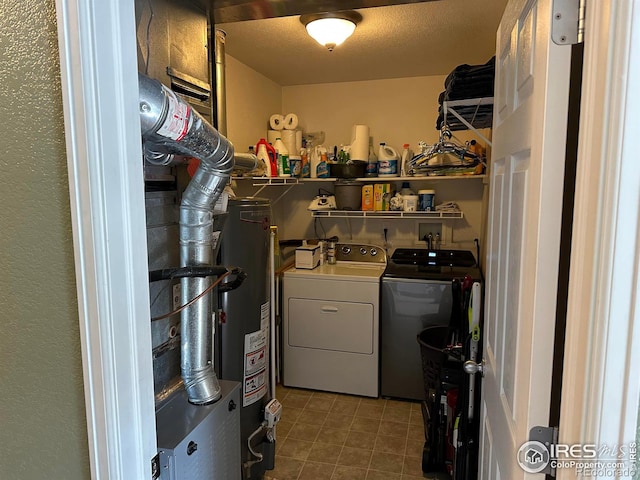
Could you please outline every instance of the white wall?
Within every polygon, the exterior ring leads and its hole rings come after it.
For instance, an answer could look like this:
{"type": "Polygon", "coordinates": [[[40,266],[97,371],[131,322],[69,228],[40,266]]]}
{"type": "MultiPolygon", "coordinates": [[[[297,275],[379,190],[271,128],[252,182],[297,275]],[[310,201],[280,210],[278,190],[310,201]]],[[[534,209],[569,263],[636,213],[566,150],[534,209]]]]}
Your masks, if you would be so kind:
{"type": "Polygon", "coordinates": [[[255,145],[261,137],[266,138],[269,117],[275,112],[280,112],[282,104],[282,87],[271,80],[228,55],[226,55],[227,121],[227,136],[237,151],[246,152],[250,145],[255,145]]]}
{"type": "MultiPolygon", "coordinates": [[[[419,140],[434,144],[438,139],[438,132],[435,128],[438,108],[438,95],[443,89],[444,76],[420,77],[354,82],[280,87],[227,55],[228,113],[229,137],[238,147],[257,142],[257,137],[265,134],[269,117],[273,113],[297,113],[303,131],[325,131],[325,145],[330,146],[350,143],[352,126],[361,123],[369,125],[375,144],[383,141],[400,150],[405,142],[416,148],[419,140]],[[274,102],[279,88],[281,103],[274,102]]],[[[383,230],[388,228],[388,243],[390,247],[424,245],[418,238],[418,224],[429,222],[412,220],[342,219],[326,219],[314,221],[307,209],[308,204],[318,193],[319,187],[333,191],[333,183],[313,182],[295,186],[281,197],[287,187],[271,186],[261,190],[259,196],[273,199],[274,222],[279,226],[280,240],[337,236],[343,241],[369,242],[382,245],[384,241],[383,230]]],[[[483,195],[486,187],[480,179],[467,180],[427,180],[410,182],[413,189],[426,188],[436,189],[436,202],[456,201],[464,212],[464,219],[434,222],[442,225],[445,246],[452,248],[474,249],[474,237],[482,240],[484,219],[483,195]]],[[[240,195],[252,195],[259,189],[249,180],[237,181],[236,192],[240,195]]],[[[453,132],[460,141],[477,138],[471,131],[453,132]]]]}
{"type": "MultiPolygon", "coordinates": [[[[446,76],[429,76],[381,80],[282,87],[282,113],[297,113],[302,129],[309,132],[324,131],[326,135],[325,146],[350,144],[353,124],[368,124],[375,147],[382,141],[401,151],[403,143],[410,143],[415,150],[419,141],[434,143],[438,140],[438,132],[435,127],[438,113],[438,94],[444,90],[443,82],[446,76]]],[[[456,132],[456,136],[463,141],[474,137],[467,132],[456,132]]]]}

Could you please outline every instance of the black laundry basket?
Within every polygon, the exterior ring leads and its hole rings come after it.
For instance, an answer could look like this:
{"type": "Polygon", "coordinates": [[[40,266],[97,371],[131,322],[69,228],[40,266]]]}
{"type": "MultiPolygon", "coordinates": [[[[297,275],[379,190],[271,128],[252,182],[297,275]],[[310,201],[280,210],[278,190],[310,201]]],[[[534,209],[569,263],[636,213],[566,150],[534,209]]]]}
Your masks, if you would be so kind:
{"type": "Polygon", "coordinates": [[[430,399],[436,392],[440,390],[440,383],[442,370],[449,353],[447,346],[449,335],[449,326],[433,326],[425,329],[418,334],[417,340],[420,346],[424,381],[425,395],[425,399],[430,399]]]}
{"type": "Polygon", "coordinates": [[[452,349],[447,347],[450,334],[449,326],[431,326],[418,333],[417,340],[420,346],[424,381],[425,399],[422,405],[422,409],[425,432],[425,441],[422,459],[422,471],[427,472],[445,471],[445,459],[444,446],[445,428],[440,410],[440,397],[443,391],[442,385],[445,367],[452,349]]]}

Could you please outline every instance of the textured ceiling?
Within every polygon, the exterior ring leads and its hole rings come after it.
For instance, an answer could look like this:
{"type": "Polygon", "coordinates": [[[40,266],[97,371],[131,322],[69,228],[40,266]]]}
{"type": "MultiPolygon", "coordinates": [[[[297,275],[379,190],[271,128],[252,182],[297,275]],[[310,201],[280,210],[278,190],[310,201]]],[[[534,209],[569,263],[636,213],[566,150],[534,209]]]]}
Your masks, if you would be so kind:
{"type": "Polygon", "coordinates": [[[298,16],[294,16],[220,24],[215,26],[227,32],[226,53],[283,86],[448,74],[458,64],[484,64],[495,52],[495,34],[507,0],[441,0],[419,3],[359,9],[363,19],[352,36],[332,52],[317,44],[307,33],[298,16]]]}

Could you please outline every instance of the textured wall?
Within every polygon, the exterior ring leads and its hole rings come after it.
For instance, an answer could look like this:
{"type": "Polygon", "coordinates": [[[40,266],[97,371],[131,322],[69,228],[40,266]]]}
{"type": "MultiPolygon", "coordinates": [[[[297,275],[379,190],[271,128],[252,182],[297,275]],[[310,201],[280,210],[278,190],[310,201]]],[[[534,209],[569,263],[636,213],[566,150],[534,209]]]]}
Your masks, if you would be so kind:
{"type": "Polygon", "coordinates": [[[21,480],[44,478],[69,480],[90,478],[82,379],[82,369],[75,284],[72,238],[64,140],[63,117],[54,0],[2,0],[0,12],[0,51],[3,57],[0,72],[0,128],[2,141],[0,203],[0,305],[2,332],[0,336],[0,470],[2,478],[21,480]]]}
{"type": "Polygon", "coordinates": [[[227,110],[227,136],[237,151],[246,152],[249,145],[255,145],[261,137],[266,137],[270,115],[281,112],[282,100],[282,88],[272,81],[228,55],[225,60],[226,64],[227,110]]]}
{"type": "MultiPolygon", "coordinates": [[[[434,143],[438,140],[439,133],[436,129],[436,121],[438,113],[438,96],[444,89],[444,75],[416,77],[364,81],[291,86],[283,87],[282,94],[283,111],[297,113],[303,129],[310,132],[326,131],[325,144],[329,146],[351,143],[353,124],[364,124],[369,126],[376,150],[381,141],[401,152],[404,143],[409,143],[415,151],[419,141],[434,143]]],[[[468,131],[455,132],[456,137],[462,141],[470,139],[481,140],[468,131]]]]}

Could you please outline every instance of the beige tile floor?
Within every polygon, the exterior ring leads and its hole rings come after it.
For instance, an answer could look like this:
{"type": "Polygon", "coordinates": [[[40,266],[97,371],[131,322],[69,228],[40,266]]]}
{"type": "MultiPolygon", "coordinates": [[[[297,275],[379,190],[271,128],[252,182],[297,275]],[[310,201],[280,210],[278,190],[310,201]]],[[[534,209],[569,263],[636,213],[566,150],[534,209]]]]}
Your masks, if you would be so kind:
{"type": "Polygon", "coordinates": [[[423,474],[421,470],[421,460],[424,437],[422,416],[419,403],[370,398],[290,388],[278,386],[277,397],[283,406],[283,413],[277,428],[277,437],[275,469],[266,473],[266,480],[404,480],[434,478],[423,474]]]}

